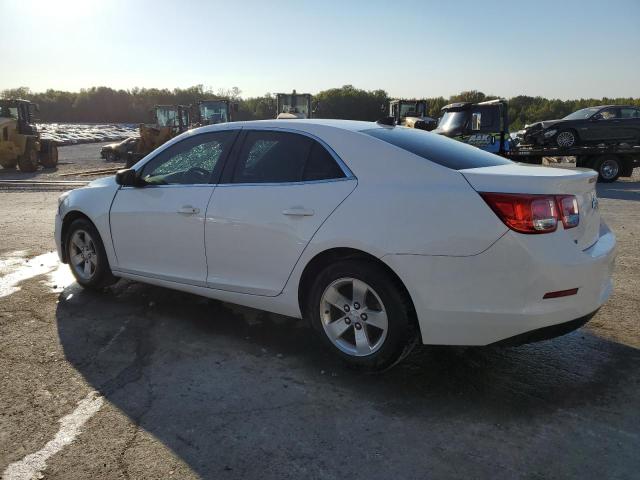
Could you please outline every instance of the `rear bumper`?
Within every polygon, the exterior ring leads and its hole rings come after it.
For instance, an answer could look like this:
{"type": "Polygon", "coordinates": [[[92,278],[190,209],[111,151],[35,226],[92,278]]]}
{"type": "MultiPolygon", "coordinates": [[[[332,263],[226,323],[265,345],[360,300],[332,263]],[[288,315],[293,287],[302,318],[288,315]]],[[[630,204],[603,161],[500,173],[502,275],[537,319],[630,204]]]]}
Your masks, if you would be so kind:
{"type": "Polygon", "coordinates": [[[517,346],[525,344],[537,342],[554,338],[564,335],[580,328],[593,318],[597,312],[597,310],[583,317],[563,323],[552,325],[527,332],[505,339],[493,343],[492,346],[517,346]]]}
{"type": "Polygon", "coordinates": [[[588,249],[582,251],[560,230],[553,234],[534,236],[522,235],[509,231],[484,252],[475,256],[457,257],[410,255],[387,255],[382,258],[403,280],[412,298],[418,317],[423,343],[453,345],[487,345],[544,328],[560,325],[589,315],[606,302],[613,290],[612,276],[616,249],[615,235],[603,224],[598,241],[588,249]],[[544,293],[578,288],[577,294],[566,297],[543,299],[544,293]]]}

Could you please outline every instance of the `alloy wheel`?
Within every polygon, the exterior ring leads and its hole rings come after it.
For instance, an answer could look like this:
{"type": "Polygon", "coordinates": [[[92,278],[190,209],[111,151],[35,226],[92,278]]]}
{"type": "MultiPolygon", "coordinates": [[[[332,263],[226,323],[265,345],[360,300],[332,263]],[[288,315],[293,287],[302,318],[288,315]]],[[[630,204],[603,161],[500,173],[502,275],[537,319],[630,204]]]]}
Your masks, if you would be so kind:
{"type": "Polygon", "coordinates": [[[387,336],[389,324],[386,310],[379,296],[372,287],[362,280],[348,277],[333,281],[325,290],[321,297],[320,308],[320,316],[325,333],[333,345],[346,354],[359,357],[373,354],[382,347],[387,336]]]}
{"type": "Polygon", "coordinates": [[[71,237],[69,244],[69,257],[70,263],[76,274],[84,280],[90,280],[95,274],[98,262],[97,253],[97,249],[94,241],[90,234],[84,230],[76,230],[71,237]]]}
{"type": "Polygon", "coordinates": [[[560,132],[557,136],[556,141],[559,147],[572,147],[575,143],[575,136],[572,132],[568,131],[563,131],[565,132],[560,132]]]}

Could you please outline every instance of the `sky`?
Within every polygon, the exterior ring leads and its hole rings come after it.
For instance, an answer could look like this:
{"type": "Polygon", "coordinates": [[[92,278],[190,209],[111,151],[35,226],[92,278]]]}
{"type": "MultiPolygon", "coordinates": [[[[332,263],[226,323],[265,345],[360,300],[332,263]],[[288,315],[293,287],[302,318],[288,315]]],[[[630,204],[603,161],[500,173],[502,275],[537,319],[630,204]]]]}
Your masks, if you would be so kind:
{"type": "Polygon", "coordinates": [[[28,86],[34,91],[54,89],[74,91],[93,86],[175,88],[202,84],[213,89],[239,87],[243,97],[295,90],[312,93],[348,84],[365,89],[384,89],[393,97],[447,97],[468,89],[508,97],[521,94],[566,99],[589,97],[640,97],[640,0],[513,0],[508,2],[495,0],[416,1],[392,0],[227,0],[0,0],[0,42],[3,46],[0,89],[28,86]]]}

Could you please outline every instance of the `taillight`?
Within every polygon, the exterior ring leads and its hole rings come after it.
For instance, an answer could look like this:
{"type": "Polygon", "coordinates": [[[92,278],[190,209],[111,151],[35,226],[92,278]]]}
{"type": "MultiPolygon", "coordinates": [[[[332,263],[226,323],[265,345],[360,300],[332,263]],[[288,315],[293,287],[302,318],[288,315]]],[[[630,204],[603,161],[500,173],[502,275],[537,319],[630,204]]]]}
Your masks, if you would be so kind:
{"type": "Polygon", "coordinates": [[[520,233],[530,234],[549,233],[557,229],[558,222],[561,218],[564,228],[572,228],[578,225],[579,221],[578,203],[574,195],[539,195],[484,192],[480,194],[494,212],[509,228],[520,233]]]}
{"type": "Polygon", "coordinates": [[[558,217],[555,196],[522,194],[486,193],[481,193],[482,197],[503,222],[510,228],[515,231],[528,234],[547,233],[555,231],[557,227],[558,217]]]}
{"type": "Polygon", "coordinates": [[[577,227],[580,219],[577,198],[572,195],[560,195],[556,197],[558,204],[561,218],[565,229],[577,227]]]}

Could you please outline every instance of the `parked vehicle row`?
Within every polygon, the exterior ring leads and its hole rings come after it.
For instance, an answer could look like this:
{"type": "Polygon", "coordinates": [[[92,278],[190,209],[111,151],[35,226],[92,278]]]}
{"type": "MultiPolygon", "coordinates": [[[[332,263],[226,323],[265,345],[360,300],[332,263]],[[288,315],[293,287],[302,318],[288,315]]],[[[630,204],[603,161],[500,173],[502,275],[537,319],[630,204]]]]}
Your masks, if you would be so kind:
{"type": "Polygon", "coordinates": [[[164,144],[131,168],[60,196],[54,235],[61,260],[68,263],[80,286],[99,289],[123,277],[308,320],[327,347],[353,365],[370,369],[385,369],[402,359],[415,343],[449,345],[516,344],[548,338],[571,331],[587,322],[611,294],[615,238],[600,217],[595,189],[596,172],[522,165],[446,137],[399,126],[340,120],[276,120],[212,125],[185,132],[164,144]]]}

